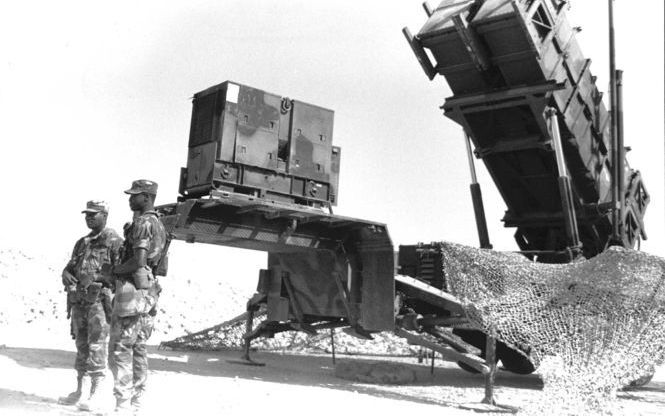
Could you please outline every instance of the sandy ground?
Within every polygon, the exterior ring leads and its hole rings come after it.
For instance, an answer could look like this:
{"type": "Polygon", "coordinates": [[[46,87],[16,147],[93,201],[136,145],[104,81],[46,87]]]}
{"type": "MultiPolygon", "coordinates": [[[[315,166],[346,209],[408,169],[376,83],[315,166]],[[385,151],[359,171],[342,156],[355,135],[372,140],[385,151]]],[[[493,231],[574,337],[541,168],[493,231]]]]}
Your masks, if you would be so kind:
{"type": "MultiPolygon", "coordinates": [[[[437,362],[432,375],[428,364],[418,364],[415,359],[402,359],[403,364],[415,370],[418,378],[413,384],[399,386],[358,383],[336,378],[331,356],[264,353],[254,353],[254,359],[266,363],[265,367],[244,366],[226,361],[238,357],[238,351],[210,352],[161,351],[154,347],[150,349],[151,366],[146,411],[148,415],[211,414],[229,415],[254,414],[333,415],[347,414],[370,410],[385,415],[411,414],[426,415],[460,415],[477,413],[466,409],[475,405],[483,398],[483,378],[464,372],[451,363],[437,362]]],[[[3,346],[0,351],[0,415],[61,415],[86,414],[57,403],[57,398],[70,391],[74,383],[74,373],[71,367],[74,357],[73,349],[20,346],[3,346]]],[[[652,382],[639,390],[620,393],[620,403],[626,415],[661,415],[665,410],[665,371],[661,368],[652,382]]],[[[539,395],[543,385],[538,375],[520,376],[500,371],[497,379],[496,398],[499,403],[522,408],[539,395]]],[[[108,391],[106,409],[112,410],[111,380],[108,376],[104,388],[108,391]]],[[[337,355],[337,361],[359,359],[337,355]]]]}
{"type": "MultiPolygon", "coordinates": [[[[221,415],[251,414],[330,415],[357,414],[361,412],[377,412],[383,416],[408,414],[429,415],[454,415],[477,414],[471,408],[477,407],[484,394],[483,378],[463,371],[454,364],[437,361],[432,375],[428,363],[418,364],[416,358],[363,358],[337,355],[337,360],[374,360],[397,361],[416,372],[416,381],[407,385],[383,385],[353,382],[335,377],[331,356],[257,352],[254,359],[267,363],[265,367],[250,367],[227,362],[240,356],[238,351],[209,352],[167,351],[157,349],[158,343],[229,319],[243,310],[245,299],[251,294],[241,287],[204,279],[194,281],[179,277],[185,274],[176,268],[168,280],[163,281],[165,291],[160,303],[160,314],[150,350],[150,370],[146,409],[148,415],[178,415],[182,414],[221,415]]],[[[60,268],[15,249],[0,249],[0,415],[78,415],[86,414],[56,403],[58,398],[75,388],[74,344],[68,334],[69,326],[65,316],[64,299],[58,277],[60,268]]],[[[620,415],[665,415],[665,368],[661,367],[650,384],[640,389],[619,394],[620,415]]],[[[539,375],[520,376],[500,371],[497,378],[496,397],[498,403],[524,409],[539,399],[543,385],[539,375]]],[[[111,376],[105,382],[107,411],[113,408],[111,376]]]]}

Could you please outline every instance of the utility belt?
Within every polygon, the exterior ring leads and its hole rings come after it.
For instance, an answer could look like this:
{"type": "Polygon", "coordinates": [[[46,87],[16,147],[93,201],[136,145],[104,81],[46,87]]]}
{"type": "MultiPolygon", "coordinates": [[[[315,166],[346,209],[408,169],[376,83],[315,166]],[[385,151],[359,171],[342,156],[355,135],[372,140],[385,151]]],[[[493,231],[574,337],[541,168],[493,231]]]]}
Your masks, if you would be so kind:
{"type": "Polygon", "coordinates": [[[111,297],[111,291],[109,288],[105,287],[99,282],[93,282],[85,286],[77,286],[75,290],[68,291],[68,303],[75,304],[83,306],[90,305],[98,302],[102,302],[106,299],[111,297]]]}
{"type": "MultiPolygon", "coordinates": [[[[71,311],[73,307],[82,308],[87,308],[99,303],[103,308],[106,318],[107,323],[110,322],[112,311],[112,293],[109,287],[104,287],[100,282],[94,282],[85,287],[81,286],[68,288],[67,293],[67,318],[71,318],[71,311]]],[[[74,337],[76,336],[72,333],[74,337]]]]}

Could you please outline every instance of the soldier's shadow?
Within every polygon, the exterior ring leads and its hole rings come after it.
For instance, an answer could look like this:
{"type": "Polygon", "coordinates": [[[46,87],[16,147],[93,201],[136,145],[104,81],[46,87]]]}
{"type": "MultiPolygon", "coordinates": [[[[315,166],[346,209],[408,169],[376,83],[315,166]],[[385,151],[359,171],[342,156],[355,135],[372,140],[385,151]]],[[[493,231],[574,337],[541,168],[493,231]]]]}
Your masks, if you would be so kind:
{"type": "Polygon", "coordinates": [[[74,407],[69,407],[58,405],[57,400],[50,398],[18,391],[8,389],[0,388],[0,402],[5,409],[21,409],[21,415],[31,409],[36,413],[47,413],[52,411],[55,405],[58,407],[58,415],[71,416],[82,414],[74,407]]]}
{"type": "Polygon", "coordinates": [[[16,363],[25,367],[42,369],[45,368],[58,368],[73,369],[76,353],[74,352],[55,349],[31,348],[19,348],[5,347],[0,350],[0,355],[5,356],[15,361],[16,363]]]}

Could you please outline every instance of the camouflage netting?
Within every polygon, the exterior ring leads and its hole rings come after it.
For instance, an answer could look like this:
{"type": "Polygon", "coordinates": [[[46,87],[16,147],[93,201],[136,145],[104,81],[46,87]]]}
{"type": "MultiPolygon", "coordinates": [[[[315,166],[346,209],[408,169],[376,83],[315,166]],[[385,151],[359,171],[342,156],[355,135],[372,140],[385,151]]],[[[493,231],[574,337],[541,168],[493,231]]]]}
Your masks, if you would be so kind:
{"type": "MultiPolygon", "coordinates": [[[[588,414],[613,413],[617,390],[632,381],[651,374],[654,368],[665,360],[665,260],[640,252],[613,247],[595,258],[564,265],[535,263],[518,254],[483,250],[450,243],[442,243],[443,265],[449,291],[461,300],[468,316],[475,325],[487,332],[495,331],[497,339],[526,353],[542,375],[545,387],[542,395],[525,412],[535,414],[588,414]]],[[[243,347],[246,313],[221,324],[165,343],[166,347],[211,350],[243,347]]],[[[374,334],[375,341],[360,340],[337,329],[335,333],[336,352],[349,354],[416,355],[419,349],[390,333],[374,334]]],[[[260,338],[252,341],[252,347],[264,351],[331,352],[330,333],[324,330],[315,336],[293,331],[276,334],[274,338],[260,338]]],[[[265,312],[261,310],[256,313],[253,325],[255,329],[265,318],[265,312]]]]}
{"type": "Polygon", "coordinates": [[[654,366],[663,362],[665,355],[665,260],[640,252],[614,247],[592,259],[561,265],[534,263],[518,254],[482,250],[449,243],[442,243],[445,275],[450,292],[461,300],[470,319],[486,332],[495,331],[498,339],[528,353],[533,362],[538,364],[545,384],[543,398],[526,410],[538,414],[552,414],[556,409],[562,414],[587,414],[612,413],[617,391],[631,381],[652,374],[654,366]]]}

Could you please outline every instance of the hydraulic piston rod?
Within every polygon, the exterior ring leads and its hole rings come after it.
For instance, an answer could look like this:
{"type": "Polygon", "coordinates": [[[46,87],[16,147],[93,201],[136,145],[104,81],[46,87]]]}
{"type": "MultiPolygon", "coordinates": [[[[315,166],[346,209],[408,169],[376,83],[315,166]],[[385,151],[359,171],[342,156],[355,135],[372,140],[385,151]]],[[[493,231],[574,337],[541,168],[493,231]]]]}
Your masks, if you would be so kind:
{"type": "Polygon", "coordinates": [[[616,105],[616,124],[617,128],[616,151],[616,182],[618,210],[618,233],[624,246],[624,238],[625,198],[625,151],[623,129],[623,70],[616,70],[616,92],[617,96],[616,105]]]}
{"type": "Polygon", "coordinates": [[[568,248],[575,254],[579,251],[580,245],[577,222],[573,204],[571,184],[567,171],[566,164],[563,152],[557,114],[557,110],[549,106],[545,112],[547,117],[550,133],[556,157],[556,161],[558,172],[558,182],[561,199],[565,227],[565,231],[568,241],[568,248]]]}
{"type": "Polygon", "coordinates": [[[465,131],[465,139],[471,179],[470,189],[479,239],[480,247],[488,249],[492,248],[489,237],[482,196],[480,185],[477,180],[476,172],[471,147],[469,135],[465,131]]]}
{"type": "Polygon", "coordinates": [[[611,149],[612,185],[611,189],[613,209],[612,212],[612,234],[610,240],[610,244],[622,245],[621,231],[620,192],[621,186],[619,169],[621,153],[618,142],[618,124],[617,77],[615,53],[614,9],[614,0],[608,0],[609,52],[610,76],[610,115],[611,149]]]}

